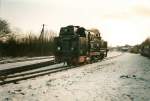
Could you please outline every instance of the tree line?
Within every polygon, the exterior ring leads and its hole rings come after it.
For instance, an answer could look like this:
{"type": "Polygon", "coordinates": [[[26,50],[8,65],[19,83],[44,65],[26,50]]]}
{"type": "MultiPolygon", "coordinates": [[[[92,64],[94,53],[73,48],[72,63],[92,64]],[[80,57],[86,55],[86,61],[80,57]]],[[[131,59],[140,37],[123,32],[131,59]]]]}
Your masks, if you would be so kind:
{"type": "Polygon", "coordinates": [[[31,34],[29,34],[29,35],[25,37],[21,37],[19,38],[15,35],[13,33],[8,22],[7,21],[0,18],[0,57],[12,57],[29,56],[43,56],[52,55],[53,51],[53,47],[54,43],[53,44],[54,35],[57,35],[52,31],[47,34],[51,35],[49,37],[48,35],[42,38],[42,39],[35,35],[31,34]]]}

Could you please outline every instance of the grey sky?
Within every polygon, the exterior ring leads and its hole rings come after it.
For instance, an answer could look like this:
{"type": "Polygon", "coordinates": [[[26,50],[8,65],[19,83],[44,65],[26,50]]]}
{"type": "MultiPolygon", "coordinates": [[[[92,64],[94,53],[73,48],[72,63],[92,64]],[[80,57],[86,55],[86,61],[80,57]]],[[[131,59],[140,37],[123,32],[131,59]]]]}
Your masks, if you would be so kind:
{"type": "Polygon", "coordinates": [[[104,39],[108,40],[110,45],[122,45],[126,43],[129,44],[134,44],[142,42],[146,37],[150,36],[150,1],[148,0],[0,0],[1,2],[0,12],[0,16],[10,22],[11,26],[19,28],[25,32],[26,31],[30,31],[39,32],[43,23],[46,24],[48,29],[51,29],[58,32],[60,27],[70,25],[70,24],[83,26],[87,28],[98,28],[101,32],[104,38],[104,39]]]}

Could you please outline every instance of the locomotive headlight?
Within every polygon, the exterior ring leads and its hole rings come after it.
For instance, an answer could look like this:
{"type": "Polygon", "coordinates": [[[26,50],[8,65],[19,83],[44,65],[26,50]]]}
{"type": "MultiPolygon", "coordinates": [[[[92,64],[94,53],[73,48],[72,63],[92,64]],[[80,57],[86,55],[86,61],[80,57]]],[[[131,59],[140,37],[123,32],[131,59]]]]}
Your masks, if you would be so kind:
{"type": "Polygon", "coordinates": [[[72,46],[71,50],[73,51],[74,49],[72,46]]]}
{"type": "Polygon", "coordinates": [[[57,46],[57,50],[60,50],[62,48],[58,47],[57,46]]]}

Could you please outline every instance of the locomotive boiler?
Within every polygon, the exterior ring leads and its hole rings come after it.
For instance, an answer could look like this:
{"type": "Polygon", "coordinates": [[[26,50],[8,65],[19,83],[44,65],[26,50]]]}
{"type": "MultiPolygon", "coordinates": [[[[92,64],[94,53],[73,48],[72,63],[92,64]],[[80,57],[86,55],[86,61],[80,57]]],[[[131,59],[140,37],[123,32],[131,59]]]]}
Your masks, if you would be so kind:
{"type": "Polygon", "coordinates": [[[82,27],[78,26],[74,26],[70,25],[71,26],[63,27],[60,30],[59,36],[54,38],[55,47],[54,49],[55,61],[58,62],[65,62],[69,65],[76,65],[86,63],[90,63],[95,62],[101,59],[102,59],[107,56],[107,50],[108,52],[107,46],[107,42],[101,39],[100,32],[96,29],[88,30],[82,27]]]}

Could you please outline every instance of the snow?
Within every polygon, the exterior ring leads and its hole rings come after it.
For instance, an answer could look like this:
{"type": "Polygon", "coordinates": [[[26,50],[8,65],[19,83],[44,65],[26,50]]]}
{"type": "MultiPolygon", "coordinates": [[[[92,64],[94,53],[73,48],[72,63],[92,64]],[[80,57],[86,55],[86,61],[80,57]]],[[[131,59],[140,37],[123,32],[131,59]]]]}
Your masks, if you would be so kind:
{"type": "Polygon", "coordinates": [[[12,63],[16,62],[27,61],[36,60],[43,59],[54,58],[54,56],[42,56],[38,57],[14,57],[16,58],[8,57],[1,57],[0,60],[0,64],[12,63]]]}
{"type": "MultiPolygon", "coordinates": [[[[64,71],[35,78],[22,81],[19,82],[19,84],[8,84],[1,86],[0,87],[0,101],[150,101],[150,66],[150,60],[147,58],[143,57],[138,54],[123,53],[123,54],[117,56],[117,57],[113,58],[103,61],[91,64],[89,64],[75,68],[64,71]]],[[[121,53],[114,52],[116,53],[112,53],[110,54],[115,54],[114,56],[121,53]]],[[[110,58],[113,55],[109,55],[110,58]]]]}
{"type": "Polygon", "coordinates": [[[2,64],[0,64],[0,70],[9,69],[13,68],[20,67],[28,65],[31,65],[43,62],[54,60],[54,58],[50,58],[46,59],[34,60],[29,61],[25,61],[12,63],[2,64]]]}

